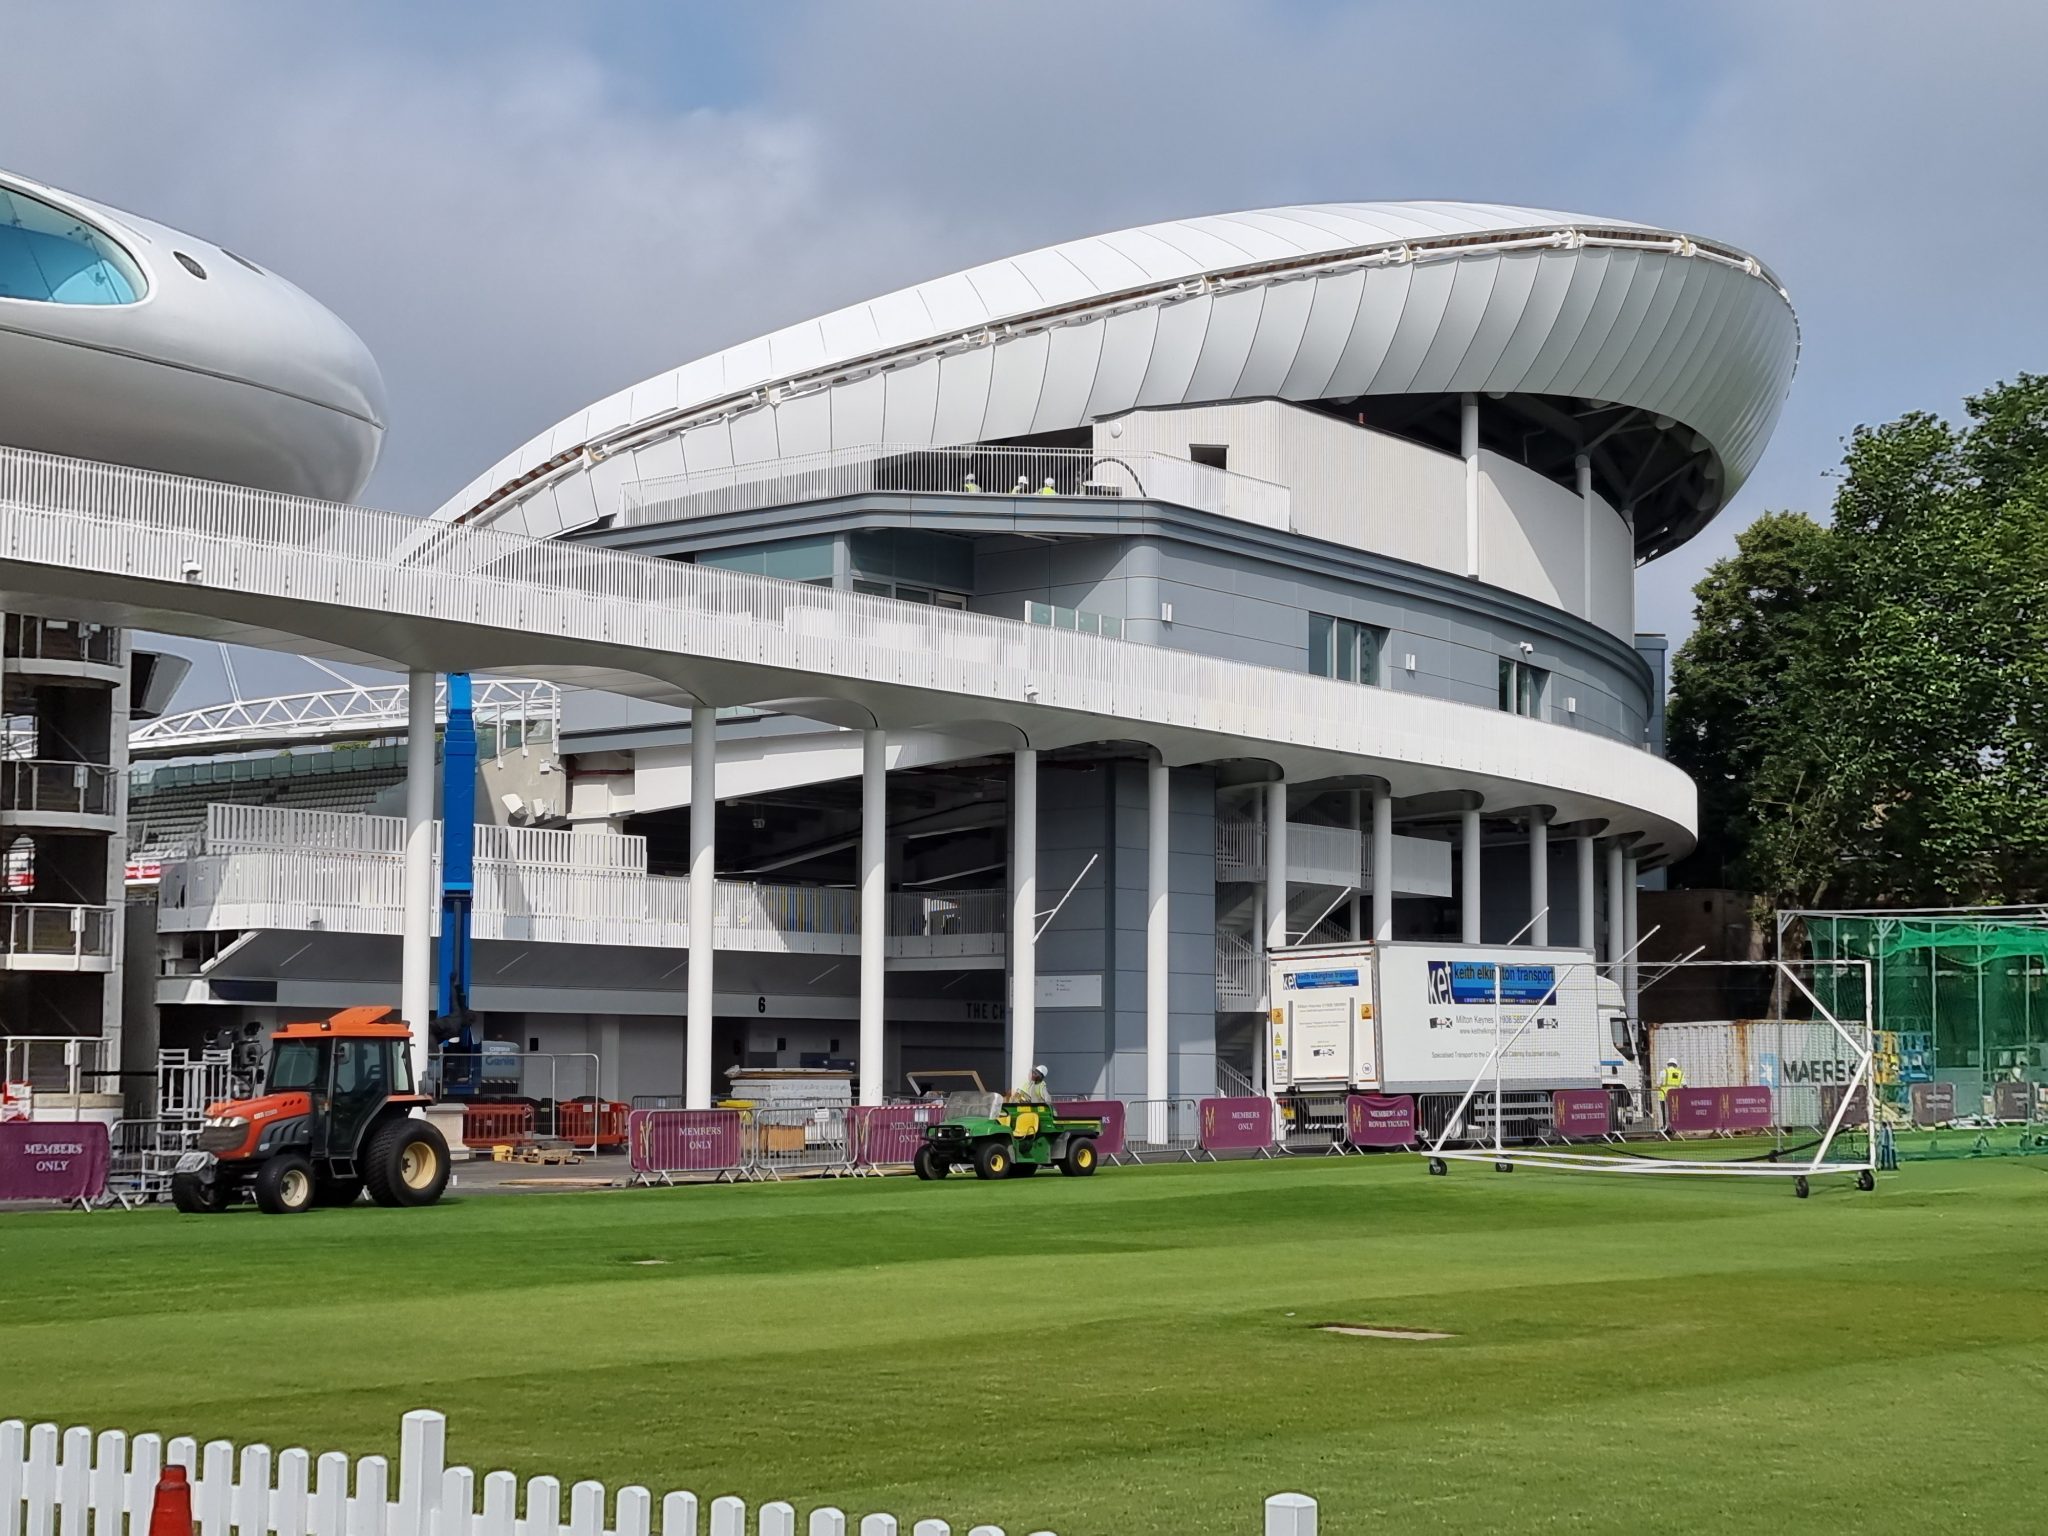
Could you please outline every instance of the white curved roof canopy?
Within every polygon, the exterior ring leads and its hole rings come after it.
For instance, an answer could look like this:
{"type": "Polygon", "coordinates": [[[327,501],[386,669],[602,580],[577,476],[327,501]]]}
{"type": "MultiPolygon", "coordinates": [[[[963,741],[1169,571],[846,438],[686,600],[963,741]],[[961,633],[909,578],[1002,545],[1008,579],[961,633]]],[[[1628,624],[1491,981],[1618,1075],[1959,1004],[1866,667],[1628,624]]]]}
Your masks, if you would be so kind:
{"type": "Polygon", "coordinates": [[[1184,219],[1071,241],[909,287],[698,359],[580,410],[483,473],[435,514],[439,519],[496,520],[548,537],[615,511],[623,484],[875,442],[948,445],[1059,431],[1135,409],[1258,398],[1363,406],[1385,397],[1452,397],[1464,392],[1521,399],[1561,431],[1564,455],[1586,448],[1611,502],[1637,507],[1638,552],[1657,554],[1692,534],[1738,487],[1762,454],[1797,362],[1798,327],[1785,292],[1755,258],[1733,248],[1624,221],[1508,206],[1455,203],[1339,203],[1184,219]],[[1655,438],[1652,452],[1622,455],[1627,435],[1655,438]]]}

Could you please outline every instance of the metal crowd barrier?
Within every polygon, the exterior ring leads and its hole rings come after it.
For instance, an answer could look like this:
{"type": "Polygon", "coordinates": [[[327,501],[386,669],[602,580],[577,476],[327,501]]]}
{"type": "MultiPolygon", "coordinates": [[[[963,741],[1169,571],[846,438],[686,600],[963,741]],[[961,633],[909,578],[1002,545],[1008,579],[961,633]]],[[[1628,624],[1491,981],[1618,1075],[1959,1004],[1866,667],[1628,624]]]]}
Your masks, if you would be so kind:
{"type": "Polygon", "coordinates": [[[1193,1097],[1129,1101],[1126,1115],[1124,1158],[1141,1163],[1150,1159],[1184,1159],[1191,1162],[1214,1157],[1202,1148],[1199,1101],[1193,1097]]]}
{"type": "Polygon", "coordinates": [[[885,1167],[908,1167],[925,1138],[925,1128],[944,1119],[944,1104],[923,1101],[847,1109],[849,1170],[856,1174],[877,1174],[885,1167]]]}
{"type": "Polygon", "coordinates": [[[1282,1094],[1277,1101],[1278,1151],[1294,1154],[1321,1152],[1325,1155],[1348,1155],[1351,1150],[1346,1140],[1347,1122],[1347,1098],[1345,1094],[1282,1094]]]}
{"type": "Polygon", "coordinates": [[[121,1119],[111,1126],[107,1199],[125,1204],[135,1201],[148,1202],[166,1198],[179,1150],[165,1151],[160,1121],[121,1119]]]}
{"type": "Polygon", "coordinates": [[[846,1106],[821,1107],[779,1107],[742,1110],[747,1158],[742,1176],[755,1179],[779,1179],[786,1174],[851,1172],[853,1164],[848,1135],[848,1111],[846,1106]]]}
{"type": "Polygon", "coordinates": [[[536,1135],[536,1118],[534,1106],[527,1104],[466,1104],[463,1110],[463,1141],[472,1149],[500,1144],[521,1145],[532,1142],[536,1135]]]}

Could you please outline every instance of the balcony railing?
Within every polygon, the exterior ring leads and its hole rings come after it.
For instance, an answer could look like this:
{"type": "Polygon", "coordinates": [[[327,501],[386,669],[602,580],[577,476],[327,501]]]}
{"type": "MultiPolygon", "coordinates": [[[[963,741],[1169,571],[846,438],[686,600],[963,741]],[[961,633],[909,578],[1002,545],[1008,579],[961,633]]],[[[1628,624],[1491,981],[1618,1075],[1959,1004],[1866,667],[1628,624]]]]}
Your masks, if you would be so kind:
{"type": "Polygon", "coordinates": [[[938,447],[869,445],[628,483],[623,488],[614,526],[649,525],[874,493],[933,495],[988,494],[1052,499],[1135,498],[1165,502],[1282,530],[1290,528],[1290,494],[1287,487],[1156,452],[1097,453],[1090,450],[988,446],[938,447]]]}
{"type": "Polygon", "coordinates": [[[1264,993],[1259,971],[1261,952],[1250,940],[1232,931],[1219,929],[1216,935],[1216,988],[1219,1005],[1255,1005],[1264,993]]]}
{"type": "Polygon", "coordinates": [[[112,768],[94,764],[44,760],[9,759],[0,762],[0,811],[108,816],[114,813],[115,791],[112,768]]]}
{"type": "Polygon", "coordinates": [[[121,631],[100,625],[21,614],[7,614],[5,622],[5,652],[9,658],[80,662],[115,665],[122,661],[121,631]]]}
{"type": "Polygon", "coordinates": [[[38,904],[4,904],[0,935],[4,935],[7,955],[58,958],[111,958],[117,913],[114,908],[105,906],[38,904]]]}

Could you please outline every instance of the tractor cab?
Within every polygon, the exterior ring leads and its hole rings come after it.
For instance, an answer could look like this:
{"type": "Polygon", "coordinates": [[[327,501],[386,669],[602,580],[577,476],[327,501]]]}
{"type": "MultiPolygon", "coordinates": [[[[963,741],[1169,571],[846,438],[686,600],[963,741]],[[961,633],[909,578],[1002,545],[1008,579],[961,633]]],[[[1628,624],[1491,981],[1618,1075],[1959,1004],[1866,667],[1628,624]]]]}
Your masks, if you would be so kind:
{"type": "Polygon", "coordinates": [[[347,1009],[323,1021],[288,1024],[276,1031],[261,1096],[210,1105],[196,1150],[181,1158],[171,1186],[177,1208],[192,1213],[220,1212],[246,1194],[268,1213],[291,1213],[319,1204],[351,1205],[365,1189],[379,1205],[426,1205],[440,1198],[448,1176],[448,1152],[439,1132],[411,1112],[427,1102],[412,1078],[409,1028],[382,1006],[347,1009]]]}

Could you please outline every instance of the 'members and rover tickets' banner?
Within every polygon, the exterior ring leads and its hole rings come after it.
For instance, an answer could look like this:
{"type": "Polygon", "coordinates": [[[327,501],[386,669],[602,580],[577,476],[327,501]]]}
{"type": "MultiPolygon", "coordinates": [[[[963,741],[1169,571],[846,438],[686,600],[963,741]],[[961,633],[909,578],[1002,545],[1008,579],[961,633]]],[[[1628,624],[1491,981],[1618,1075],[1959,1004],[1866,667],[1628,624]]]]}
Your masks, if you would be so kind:
{"type": "Polygon", "coordinates": [[[1744,1087],[1698,1088],[1673,1089],[1669,1096],[1670,1128],[1673,1132],[1753,1130],[1769,1129],[1774,1121],[1772,1092],[1768,1087],[1744,1087]]]}
{"type": "Polygon", "coordinates": [[[1125,1151],[1126,1105],[1120,1100],[1062,1100],[1056,1103],[1056,1113],[1061,1119],[1100,1120],[1102,1129],[1096,1143],[1098,1158],[1115,1159],[1125,1151]]]}
{"type": "Polygon", "coordinates": [[[1418,1135],[1415,1097],[1407,1095],[1387,1096],[1353,1094],[1346,1099],[1346,1142],[1355,1147],[1405,1147],[1416,1143],[1418,1135]]]}
{"type": "Polygon", "coordinates": [[[1553,1092],[1553,1126],[1556,1134],[1566,1138],[1598,1138],[1607,1135],[1612,1128],[1612,1097],[1603,1089],[1560,1089],[1553,1092]]]}
{"type": "Polygon", "coordinates": [[[1210,1151],[1233,1150],[1255,1150],[1273,1145],[1273,1102],[1263,1097],[1202,1098],[1199,1107],[1201,1148],[1210,1151]]]}
{"type": "Polygon", "coordinates": [[[740,1169],[745,1163],[741,1111],[725,1109],[696,1110],[634,1110],[629,1116],[628,1139],[633,1171],[649,1173],[726,1172],[740,1169]]]}
{"type": "Polygon", "coordinates": [[[77,1201],[94,1199],[105,1192],[110,1156],[109,1129],[104,1123],[11,1121],[0,1125],[0,1201],[31,1200],[77,1201]]]}

